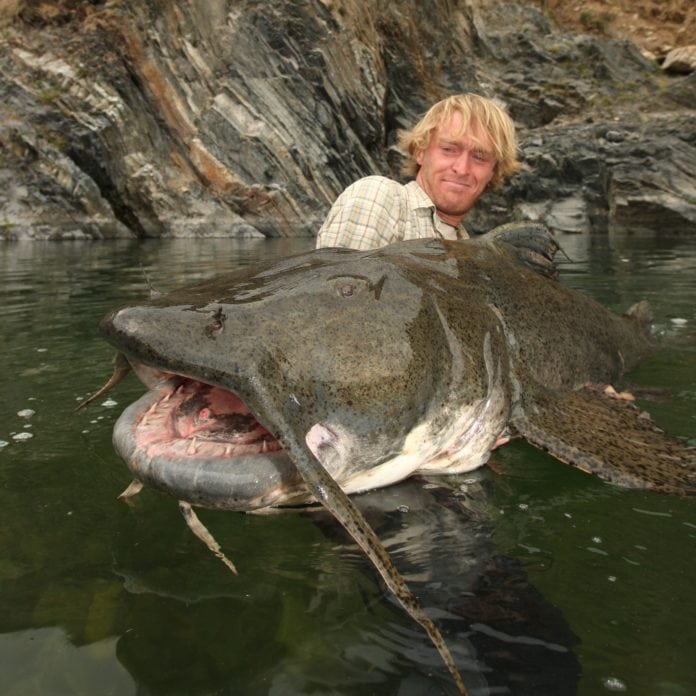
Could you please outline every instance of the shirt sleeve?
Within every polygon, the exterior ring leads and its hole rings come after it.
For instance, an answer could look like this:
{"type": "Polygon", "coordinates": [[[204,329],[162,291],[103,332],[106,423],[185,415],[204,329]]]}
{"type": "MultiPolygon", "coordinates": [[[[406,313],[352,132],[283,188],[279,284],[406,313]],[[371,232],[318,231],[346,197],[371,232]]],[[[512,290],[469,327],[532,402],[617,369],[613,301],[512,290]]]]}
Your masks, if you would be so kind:
{"type": "Polygon", "coordinates": [[[345,247],[361,250],[377,248],[398,240],[404,235],[399,221],[403,218],[402,207],[402,185],[395,181],[381,176],[370,176],[359,180],[344,190],[339,196],[333,205],[317,236],[316,247],[345,247]]]}

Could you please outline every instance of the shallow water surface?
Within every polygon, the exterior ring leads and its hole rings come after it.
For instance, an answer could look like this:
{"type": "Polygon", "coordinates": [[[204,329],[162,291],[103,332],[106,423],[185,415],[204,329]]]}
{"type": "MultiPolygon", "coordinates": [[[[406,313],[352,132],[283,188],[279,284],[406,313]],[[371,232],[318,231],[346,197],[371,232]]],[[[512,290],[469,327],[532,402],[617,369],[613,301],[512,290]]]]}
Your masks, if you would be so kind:
{"type": "MultiPolygon", "coordinates": [[[[234,241],[216,239],[136,243],[13,243],[0,247],[0,333],[3,361],[0,413],[0,693],[13,695],[130,694],[396,694],[407,696],[453,693],[449,678],[427,639],[384,592],[370,565],[323,512],[259,516],[203,511],[200,516],[241,571],[235,578],[190,534],[172,499],[144,490],[129,507],[115,499],[129,482],[128,472],[111,448],[111,430],[118,413],[144,391],[133,377],[76,415],[73,408],[110,375],[112,350],[97,334],[97,323],[110,308],[146,297],[149,287],[165,290],[242,265],[311,248],[312,241],[234,241]]],[[[495,452],[491,466],[464,480],[414,481],[363,497],[359,502],[416,592],[444,632],[473,694],[611,694],[682,696],[696,693],[696,599],[696,500],[618,489],[563,465],[517,441],[495,452]]],[[[643,297],[651,301],[662,348],[631,376],[630,386],[659,425],[696,444],[696,241],[566,236],[560,239],[570,259],[562,263],[562,282],[582,290],[621,312],[643,297]]]]}

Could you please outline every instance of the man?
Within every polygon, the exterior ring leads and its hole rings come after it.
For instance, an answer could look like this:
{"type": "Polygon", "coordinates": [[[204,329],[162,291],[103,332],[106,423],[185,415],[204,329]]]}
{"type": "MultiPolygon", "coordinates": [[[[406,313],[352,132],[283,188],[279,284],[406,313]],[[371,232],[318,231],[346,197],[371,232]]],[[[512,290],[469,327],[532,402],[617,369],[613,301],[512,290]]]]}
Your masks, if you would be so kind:
{"type": "Polygon", "coordinates": [[[368,176],[349,186],[336,200],[318,234],[316,247],[338,246],[364,250],[380,247],[396,241],[423,238],[465,239],[469,236],[461,221],[489,185],[499,186],[519,168],[514,124],[506,112],[491,100],[474,94],[462,94],[449,97],[435,104],[412,130],[399,132],[399,146],[407,156],[403,173],[416,178],[405,185],[382,176],[368,176]]]}

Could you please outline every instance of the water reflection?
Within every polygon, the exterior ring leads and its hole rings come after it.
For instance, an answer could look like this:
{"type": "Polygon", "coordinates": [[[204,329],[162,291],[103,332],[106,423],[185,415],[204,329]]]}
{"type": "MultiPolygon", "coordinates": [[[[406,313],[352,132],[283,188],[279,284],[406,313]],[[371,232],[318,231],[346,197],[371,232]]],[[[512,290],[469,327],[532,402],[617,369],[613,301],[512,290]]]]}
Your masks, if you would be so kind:
{"type": "MultiPolygon", "coordinates": [[[[0,259],[0,345],[4,359],[0,408],[0,491],[0,691],[4,694],[174,694],[438,694],[453,692],[430,644],[383,592],[361,554],[321,515],[248,516],[208,512],[201,515],[242,573],[235,579],[190,535],[172,500],[146,491],[131,508],[114,501],[130,479],[109,442],[114,418],[142,390],[134,380],[75,416],[71,410],[108,377],[111,349],[96,335],[97,322],[111,307],[144,297],[150,288],[167,289],[267,257],[280,257],[311,248],[311,240],[215,241],[5,244],[0,259]]],[[[497,475],[485,470],[476,484],[485,492],[472,498],[418,481],[364,498],[370,518],[453,645],[475,693],[575,693],[597,694],[623,684],[633,694],[696,692],[692,647],[696,638],[696,612],[691,585],[696,573],[696,518],[691,501],[618,490],[561,465],[518,442],[496,453],[497,475]]],[[[562,281],[590,293],[619,310],[646,296],[654,308],[663,348],[634,374],[633,387],[659,424],[696,441],[696,242],[568,236],[561,241],[572,262],[563,262],[562,281]]]]}

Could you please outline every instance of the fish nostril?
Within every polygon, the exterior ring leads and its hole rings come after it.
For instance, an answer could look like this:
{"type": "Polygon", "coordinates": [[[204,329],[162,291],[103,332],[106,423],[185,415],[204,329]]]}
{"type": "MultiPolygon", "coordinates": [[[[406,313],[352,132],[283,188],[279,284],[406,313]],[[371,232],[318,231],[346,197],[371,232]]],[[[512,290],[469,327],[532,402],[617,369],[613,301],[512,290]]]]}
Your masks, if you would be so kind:
{"type": "Polygon", "coordinates": [[[349,297],[353,295],[355,290],[355,286],[351,284],[345,283],[347,284],[341,284],[338,288],[339,294],[343,297],[349,297]]]}
{"type": "Polygon", "coordinates": [[[205,327],[205,334],[210,338],[215,338],[223,331],[226,318],[226,316],[221,306],[211,314],[211,319],[205,327]]]}
{"type": "Polygon", "coordinates": [[[205,334],[209,337],[214,338],[222,332],[224,325],[222,321],[214,319],[205,327],[205,334]]]}

